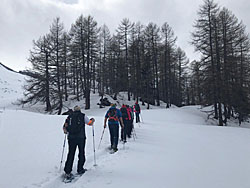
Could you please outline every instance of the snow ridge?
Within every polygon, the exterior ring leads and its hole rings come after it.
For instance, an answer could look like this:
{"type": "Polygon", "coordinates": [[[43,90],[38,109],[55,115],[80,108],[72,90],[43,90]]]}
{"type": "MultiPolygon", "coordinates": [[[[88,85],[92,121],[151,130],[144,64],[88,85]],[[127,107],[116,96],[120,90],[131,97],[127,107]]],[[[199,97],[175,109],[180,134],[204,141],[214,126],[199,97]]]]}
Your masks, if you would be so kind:
{"type": "Polygon", "coordinates": [[[23,90],[22,86],[24,85],[25,81],[25,76],[21,74],[14,71],[11,71],[11,69],[7,69],[3,64],[0,64],[0,108],[14,108],[14,105],[12,105],[17,99],[22,98],[23,94],[23,90]]]}

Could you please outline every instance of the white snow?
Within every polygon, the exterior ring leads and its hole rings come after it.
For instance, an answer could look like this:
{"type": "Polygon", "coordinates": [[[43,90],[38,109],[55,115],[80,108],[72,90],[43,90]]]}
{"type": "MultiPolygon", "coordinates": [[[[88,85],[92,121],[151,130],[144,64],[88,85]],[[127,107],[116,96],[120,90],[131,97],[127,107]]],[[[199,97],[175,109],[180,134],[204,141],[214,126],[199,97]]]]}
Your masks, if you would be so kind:
{"type": "Polygon", "coordinates": [[[0,64],[0,109],[3,108],[8,108],[13,107],[13,104],[11,103],[15,103],[17,99],[21,98],[23,93],[23,89],[22,87],[25,81],[25,76],[15,72],[9,71],[4,67],[0,64]]]}
{"type": "MultiPolygon", "coordinates": [[[[87,141],[86,152],[87,159],[85,167],[91,169],[75,183],[66,185],[60,181],[60,175],[59,168],[64,136],[61,129],[65,117],[44,115],[21,111],[6,110],[1,114],[0,145],[1,151],[0,160],[1,178],[0,187],[8,187],[12,188],[25,187],[45,187],[49,188],[60,187],[122,187],[173,187],[180,188],[184,187],[189,188],[209,187],[221,188],[250,187],[250,181],[248,177],[250,170],[250,164],[248,163],[250,156],[250,130],[242,128],[220,127],[203,125],[205,120],[196,114],[202,113],[196,107],[184,108],[178,108],[143,111],[144,123],[134,125],[136,128],[137,140],[130,139],[124,148],[120,142],[118,153],[111,155],[106,151],[106,147],[109,146],[109,135],[108,130],[105,130],[104,138],[100,148],[96,153],[98,167],[93,167],[92,127],[86,127],[88,137],[87,141]]],[[[96,109],[98,116],[93,112],[85,112],[88,116],[96,118],[95,131],[96,148],[98,146],[103,128],[103,116],[106,109],[96,109]]]]}
{"type": "MultiPolygon", "coordinates": [[[[86,126],[87,139],[86,154],[87,160],[84,167],[89,170],[77,182],[66,184],[62,183],[61,178],[63,171],[59,172],[60,163],[63,146],[64,137],[62,126],[66,116],[47,115],[20,110],[16,110],[11,103],[21,96],[10,91],[9,95],[3,95],[5,109],[0,109],[0,188],[59,188],[63,187],[74,188],[157,188],[250,188],[250,161],[250,129],[245,128],[209,126],[206,120],[206,116],[198,106],[192,106],[180,108],[155,108],[142,111],[143,123],[135,124],[136,139],[131,138],[125,146],[119,142],[119,151],[112,155],[106,151],[109,144],[109,132],[107,128],[99,150],[97,149],[103,129],[104,114],[108,108],[100,109],[96,104],[100,98],[96,95],[92,95],[92,103],[93,109],[84,112],[89,117],[93,117],[97,120],[94,126],[95,135],[97,167],[94,167],[93,154],[92,127],[86,126]]],[[[65,161],[68,147],[66,143],[63,166],[65,161]]],[[[19,91],[20,85],[13,85],[13,89],[19,91]]],[[[73,172],[76,173],[77,152],[73,172]]],[[[0,73],[1,81],[6,78],[0,73]]],[[[16,80],[16,75],[10,78],[16,80]]],[[[5,80],[9,83],[13,81],[5,80]]]]}

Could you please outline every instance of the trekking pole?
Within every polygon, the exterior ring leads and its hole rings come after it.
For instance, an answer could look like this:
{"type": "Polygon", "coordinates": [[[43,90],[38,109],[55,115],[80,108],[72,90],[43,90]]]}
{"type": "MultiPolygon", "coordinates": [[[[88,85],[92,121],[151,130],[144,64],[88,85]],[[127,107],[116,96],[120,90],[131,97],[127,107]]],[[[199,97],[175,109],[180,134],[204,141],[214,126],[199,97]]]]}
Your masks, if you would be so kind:
{"type": "Polygon", "coordinates": [[[64,151],[65,147],[66,139],[67,134],[65,134],[63,146],[63,149],[61,159],[60,165],[59,172],[61,172],[61,168],[63,160],[64,151]]]}
{"type": "Polygon", "coordinates": [[[99,150],[101,143],[101,142],[103,138],[105,130],[105,129],[104,127],[102,134],[98,147],[99,150]]]}
{"type": "Polygon", "coordinates": [[[136,134],[134,126],[133,129],[133,134],[134,140],[137,139],[137,135],[136,134]]]}
{"type": "Polygon", "coordinates": [[[142,122],[143,123],[144,123],[142,115],[141,114],[143,113],[140,113],[141,118],[142,122]]]}
{"type": "Polygon", "coordinates": [[[134,127],[133,129],[133,133],[132,134],[135,142],[135,136],[134,127]]]}
{"type": "Polygon", "coordinates": [[[92,166],[97,166],[96,161],[95,149],[95,145],[94,132],[94,123],[92,126],[93,140],[93,144],[94,158],[94,165],[92,166]]]}

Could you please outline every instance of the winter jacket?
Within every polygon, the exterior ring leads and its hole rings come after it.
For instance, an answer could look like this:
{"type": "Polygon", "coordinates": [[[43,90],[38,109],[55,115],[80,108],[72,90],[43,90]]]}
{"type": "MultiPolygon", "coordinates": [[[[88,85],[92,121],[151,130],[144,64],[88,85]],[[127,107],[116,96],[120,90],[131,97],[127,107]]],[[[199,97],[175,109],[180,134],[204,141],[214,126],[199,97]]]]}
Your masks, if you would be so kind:
{"type": "Polygon", "coordinates": [[[136,113],[140,113],[140,106],[139,104],[135,104],[134,107],[134,112],[136,113]],[[139,110],[136,110],[136,105],[138,105],[139,109],[139,110]]]}
{"type": "Polygon", "coordinates": [[[110,111],[113,109],[117,110],[116,111],[117,120],[113,121],[109,121],[111,120],[109,119],[108,124],[117,124],[118,126],[119,122],[119,118],[123,117],[122,116],[121,111],[118,109],[114,107],[110,107],[105,116],[105,118],[111,118],[110,117],[110,111]]]}
{"type": "MultiPolygon", "coordinates": [[[[84,139],[86,138],[85,129],[85,124],[88,124],[90,121],[88,117],[83,113],[80,111],[75,111],[70,115],[68,116],[65,122],[65,124],[66,122],[69,126],[70,120],[73,116],[80,116],[81,122],[82,122],[82,126],[81,130],[77,133],[73,134],[72,133],[68,133],[68,139],[80,138],[84,139]]],[[[67,127],[66,128],[67,130],[67,127]]]]}

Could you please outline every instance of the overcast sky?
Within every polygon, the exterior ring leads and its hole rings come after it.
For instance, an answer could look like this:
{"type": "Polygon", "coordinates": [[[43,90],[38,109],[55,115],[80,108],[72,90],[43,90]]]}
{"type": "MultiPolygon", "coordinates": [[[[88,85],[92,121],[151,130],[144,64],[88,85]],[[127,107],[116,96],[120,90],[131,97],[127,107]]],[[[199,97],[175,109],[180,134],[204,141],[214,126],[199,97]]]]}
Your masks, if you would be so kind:
{"type": "MultiPolygon", "coordinates": [[[[177,43],[186,53],[190,60],[194,60],[198,55],[193,52],[193,47],[189,44],[190,40],[190,34],[193,29],[192,25],[197,17],[197,11],[202,3],[203,5],[203,0],[1,0],[0,7],[0,61],[11,68],[18,71],[30,67],[30,64],[27,60],[29,54],[29,50],[32,49],[32,40],[37,40],[40,36],[45,34],[49,31],[49,27],[55,17],[60,17],[64,24],[66,29],[69,30],[71,24],[75,22],[76,18],[81,14],[85,16],[92,14],[100,27],[104,23],[109,27],[111,31],[115,30],[123,18],[128,18],[134,22],[139,21],[145,25],[152,21],[160,27],[166,21],[173,29],[178,38],[177,43]]],[[[247,27],[248,33],[250,26],[250,0],[215,0],[220,6],[224,6],[231,10],[247,27]]]]}

